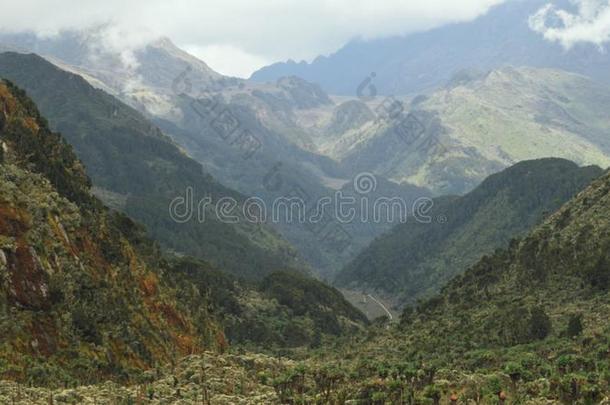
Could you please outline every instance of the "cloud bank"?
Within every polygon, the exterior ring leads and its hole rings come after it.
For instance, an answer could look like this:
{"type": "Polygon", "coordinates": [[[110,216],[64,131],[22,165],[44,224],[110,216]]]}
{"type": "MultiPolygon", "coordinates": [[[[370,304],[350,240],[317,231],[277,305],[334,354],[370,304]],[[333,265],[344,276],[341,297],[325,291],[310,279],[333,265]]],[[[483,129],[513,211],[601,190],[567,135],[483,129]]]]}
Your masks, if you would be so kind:
{"type": "MultiPolygon", "coordinates": [[[[383,0],[260,0],[175,0],[170,2],[162,0],[105,0],[22,0],[5,2],[0,13],[0,30],[12,32],[33,31],[41,35],[53,35],[62,30],[81,30],[104,25],[108,34],[103,43],[112,49],[129,50],[160,36],[167,36],[180,46],[191,51],[221,73],[232,75],[246,76],[262,65],[287,59],[310,60],[319,55],[331,53],[354,37],[371,38],[405,34],[431,28],[448,23],[470,20],[484,13],[492,6],[503,0],[383,0]]],[[[129,51],[124,56],[129,59],[129,51]]]]}
{"type": "Polygon", "coordinates": [[[573,0],[572,2],[576,7],[576,12],[571,12],[564,9],[560,9],[551,4],[547,4],[530,17],[529,24],[531,29],[542,34],[547,40],[560,43],[564,48],[569,49],[578,43],[591,43],[603,48],[603,44],[610,40],[610,0],[573,0]]]}

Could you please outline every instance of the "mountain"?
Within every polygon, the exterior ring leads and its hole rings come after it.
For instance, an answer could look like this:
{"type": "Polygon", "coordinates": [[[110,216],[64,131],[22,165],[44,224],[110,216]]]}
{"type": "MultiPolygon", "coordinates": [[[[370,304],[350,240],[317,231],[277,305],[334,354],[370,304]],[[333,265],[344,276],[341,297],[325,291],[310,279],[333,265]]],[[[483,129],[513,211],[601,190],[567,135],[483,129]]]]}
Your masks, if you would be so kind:
{"type": "MultiPolygon", "coordinates": [[[[272,83],[258,83],[226,78],[205,71],[197,62],[178,52],[168,40],[161,40],[135,51],[138,72],[160,71],[164,79],[153,80],[154,75],[148,72],[146,81],[125,91],[102,74],[89,69],[87,63],[70,59],[79,65],[59,64],[80,73],[92,83],[102,83],[124,101],[137,108],[222,184],[245,195],[258,197],[270,208],[277,199],[298,195],[308,201],[308,211],[316,201],[343,191],[364,173],[373,174],[381,188],[368,199],[401,197],[408,207],[420,197],[467,193],[492,174],[523,160],[553,157],[569,159],[581,165],[610,166],[610,148],[607,132],[609,128],[605,112],[610,106],[608,96],[610,88],[583,76],[558,70],[523,67],[504,67],[489,71],[465,70],[453,75],[445,86],[429,94],[416,97],[362,97],[356,98],[329,96],[316,85],[295,77],[281,78],[272,83]],[[153,94],[169,106],[164,110],[156,107],[136,94],[153,94]],[[170,81],[166,72],[176,73],[175,81],[170,81]]],[[[330,279],[375,237],[390,229],[395,221],[361,224],[357,221],[344,225],[334,216],[329,227],[322,233],[312,231],[311,227],[280,220],[272,224],[298,251],[320,276],[330,279]],[[338,234],[341,240],[330,243],[338,234]]],[[[66,39],[54,38],[55,48],[37,46],[42,51],[55,53],[47,58],[57,61],[62,54],[55,50],[66,39]]],[[[122,71],[116,66],[110,70],[120,77],[122,71]]],[[[187,252],[195,254],[196,246],[187,252]]]]}
{"type": "Polygon", "coordinates": [[[377,102],[378,106],[373,108],[378,118],[323,145],[326,154],[354,172],[366,171],[384,176],[396,182],[404,182],[431,189],[437,194],[462,194],[471,190],[489,175],[520,161],[548,157],[558,157],[572,160],[582,165],[594,164],[604,167],[610,166],[610,141],[605,111],[610,107],[610,87],[591,80],[583,76],[556,70],[546,69],[505,67],[485,73],[460,75],[448,85],[428,95],[413,99],[387,98],[377,102]]]}
{"type": "Polygon", "coordinates": [[[3,192],[0,198],[0,318],[0,378],[47,386],[87,384],[109,379],[123,383],[141,378],[146,370],[174,362],[177,358],[198,353],[224,351],[231,345],[251,347],[260,350],[298,350],[361,331],[367,324],[366,318],[346,301],[337,290],[300,273],[284,271],[271,273],[258,282],[245,282],[206,263],[190,257],[165,254],[146,234],[143,228],[124,215],[105,207],[91,192],[91,182],[72,149],[58,133],[52,132],[32,101],[10,82],[1,81],[0,86],[0,180],[3,192]]]}
{"type": "Polygon", "coordinates": [[[331,119],[323,130],[326,135],[331,135],[340,136],[351,130],[359,128],[368,122],[374,120],[375,116],[372,110],[364,103],[358,100],[350,100],[342,103],[334,109],[331,119]]]}
{"type": "Polygon", "coordinates": [[[26,90],[49,121],[51,128],[62,132],[84,164],[93,182],[95,193],[108,204],[147,226],[151,236],[170,249],[202,258],[223,269],[246,278],[256,279],[277,270],[304,267],[293,248],[269,227],[242,218],[237,224],[229,223],[216,215],[214,205],[219,199],[230,198],[237,202],[233,212],[239,215],[246,197],[221,185],[203,171],[201,165],[187,156],[183,151],[140,113],[100,90],[96,90],[80,77],[61,70],[38,56],[13,53],[0,54],[0,76],[9,79],[26,90]],[[196,214],[190,222],[176,221],[169,215],[170,203],[180,197],[187,199],[187,189],[192,190],[191,210],[204,197],[212,198],[204,219],[200,220],[196,214]]]}
{"type": "Polygon", "coordinates": [[[173,260],[171,270],[176,276],[182,276],[206,294],[213,312],[219,320],[229,344],[234,347],[247,348],[253,352],[267,352],[284,354],[303,351],[306,347],[318,347],[339,337],[361,333],[368,324],[366,317],[346,300],[338,290],[308,276],[296,272],[280,271],[272,273],[256,283],[242,283],[230,274],[220,271],[201,261],[186,257],[173,260]]]}
{"type": "Polygon", "coordinates": [[[166,95],[171,90],[174,80],[182,74],[188,65],[190,84],[197,89],[219,89],[227,84],[236,83],[237,79],[222,76],[203,62],[178,48],[167,38],[163,37],[132,49],[116,49],[108,45],[105,39],[105,26],[79,31],[65,30],[54,36],[41,37],[29,32],[0,34],[0,42],[7,50],[42,55],[64,70],[81,75],[93,85],[139,109],[153,111],[157,114],[168,115],[173,113],[171,102],[166,95]]]}
{"type": "Polygon", "coordinates": [[[522,162],[488,178],[474,190],[462,197],[441,197],[433,200],[434,204],[427,216],[431,218],[430,224],[414,221],[398,225],[389,232],[379,237],[339,273],[335,282],[338,286],[372,290],[385,295],[392,295],[407,303],[412,303],[421,298],[435,293],[450,280],[474,264],[483,256],[493,253],[495,249],[507,247],[512,239],[523,235],[579,192],[604,171],[595,166],[581,168],[569,161],[560,159],[543,159],[522,162]]]}
{"type": "MultiPolygon", "coordinates": [[[[209,72],[204,63],[181,51],[167,39],[161,39],[129,52],[135,62],[125,65],[121,52],[106,49],[95,30],[91,32],[64,32],[50,39],[37,38],[28,34],[0,35],[0,41],[25,50],[36,51],[61,68],[82,76],[93,86],[108,92],[139,111],[157,126],[219,182],[245,195],[261,198],[268,208],[278,199],[289,197],[295,193],[307,198],[308,212],[319,198],[331,196],[345,185],[352,182],[357,174],[345,171],[333,160],[319,153],[317,145],[326,135],[323,121],[331,116],[335,102],[317,86],[295,77],[286,77],[269,84],[251,83],[209,72]],[[100,58],[99,53],[105,55],[99,63],[93,63],[100,58]]],[[[278,221],[272,224],[298,251],[301,256],[323,277],[331,277],[334,271],[348,261],[375,236],[388,229],[392,224],[386,222],[372,225],[350,224],[346,230],[332,217],[329,226],[319,232],[301,224],[278,221]],[[350,241],[339,240],[333,243],[337,236],[350,241]]],[[[408,197],[408,205],[417,198],[431,194],[422,188],[404,184],[400,194],[408,197]]],[[[215,261],[222,268],[231,266],[215,261]]],[[[195,254],[195,246],[186,253],[195,254]]]]}
{"type": "Polygon", "coordinates": [[[0,357],[2,378],[26,379],[36,384],[70,384],[76,377],[84,381],[97,381],[109,377],[121,379],[131,370],[143,369],[189,354],[224,345],[224,335],[219,325],[208,312],[205,298],[196,291],[180,291],[174,279],[167,276],[169,266],[160,256],[158,247],[146,238],[142,229],[125,216],[108,210],[90,192],[90,182],[72,150],[58,134],[50,131],[47,123],[24,93],[8,82],[0,82],[0,181],[3,191],[0,197],[0,266],[2,298],[0,302],[0,357]]]}
{"type": "Polygon", "coordinates": [[[284,76],[296,76],[321,85],[328,93],[353,96],[359,93],[369,94],[366,79],[375,73],[372,83],[377,93],[386,95],[393,94],[398,95],[415,94],[433,89],[443,85],[456,73],[464,69],[491,70],[507,65],[560,69],[585,75],[610,85],[610,58],[595,45],[578,44],[567,51],[556,43],[545,40],[542,35],[532,30],[529,25],[528,18],[547,4],[554,4],[563,9],[574,10],[574,3],[563,0],[509,0],[491,8],[487,13],[472,21],[448,25],[404,36],[369,40],[355,39],[330,56],[319,56],[312,63],[290,61],[271,65],[260,69],[251,76],[251,80],[259,82],[273,81],[284,76]]]}

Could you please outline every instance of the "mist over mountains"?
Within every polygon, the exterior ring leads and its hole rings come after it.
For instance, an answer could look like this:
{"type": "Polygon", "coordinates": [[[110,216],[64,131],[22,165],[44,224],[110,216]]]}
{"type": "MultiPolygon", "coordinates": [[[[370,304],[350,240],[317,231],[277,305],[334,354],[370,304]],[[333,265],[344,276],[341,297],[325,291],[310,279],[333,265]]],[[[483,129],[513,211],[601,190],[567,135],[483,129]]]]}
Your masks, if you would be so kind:
{"type": "Polygon", "coordinates": [[[362,82],[374,72],[376,76],[373,82],[377,92],[384,95],[415,95],[441,86],[448,82],[455,73],[465,69],[487,71],[507,65],[558,69],[583,74],[606,84],[610,83],[610,58],[597,44],[578,43],[568,50],[561,43],[548,41],[542,34],[531,29],[530,18],[548,4],[553,4],[556,8],[576,12],[576,6],[568,1],[514,0],[492,7],[490,11],[471,22],[457,23],[406,36],[368,40],[354,40],[328,56],[320,56],[310,63],[292,61],[273,64],[252,74],[251,80],[263,82],[275,80],[280,77],[294,75],[319,84],[329,93],[354,96],[362,82]]]}

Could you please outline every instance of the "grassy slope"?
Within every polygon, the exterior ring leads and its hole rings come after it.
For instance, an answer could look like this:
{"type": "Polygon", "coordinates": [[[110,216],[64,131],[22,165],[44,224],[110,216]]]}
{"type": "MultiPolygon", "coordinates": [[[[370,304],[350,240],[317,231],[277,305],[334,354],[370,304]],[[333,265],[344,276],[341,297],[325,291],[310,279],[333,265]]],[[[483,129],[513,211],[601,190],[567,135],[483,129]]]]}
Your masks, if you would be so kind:
{"type": "MultiPolygon", "coordinates": [[[[566,158],[582,165],[594,164],[604,168],[610,166],[610,141],[607,135],[610,124],[606,112],[610,106],[609,88],[582,76],[552,69],[518,68],[504,67],[485,74],[477,74],[457,80],[421,99],[413,106],[405,104],[404,109],[413,112],[427,131],[415,140],[406,141],[397,134],[398,123],[382,119],[349,132],[329,146],[329,153],[347,165],[358,170],[385,173],[392,179],[430,188],[438,194],[456,193],[461,194],[471,190],[489,175],[522,160],[550,157],[566,158]],[[424,140],[438,140],[441,146],[428,147],[424,140]]],[[[390,111],[381,109],[377,112],[383,117],[390,111]]]]}
{"type": "Polygon", "coordinates": [[[443,122],[452,132],[451,136],[467,145],[478,147],[486,158],[507,163],[539,157],[562,157],[583,164],[596,164],[607,168],[610,164],[610,140],[604,135],[610,124],[605,112],[610,104],[607,88],[579,75],[549,69],[515,68],[508,67],[491,72],[483,78],[436,93],[424,103],[425,107],[438,112],[443,122]]]}

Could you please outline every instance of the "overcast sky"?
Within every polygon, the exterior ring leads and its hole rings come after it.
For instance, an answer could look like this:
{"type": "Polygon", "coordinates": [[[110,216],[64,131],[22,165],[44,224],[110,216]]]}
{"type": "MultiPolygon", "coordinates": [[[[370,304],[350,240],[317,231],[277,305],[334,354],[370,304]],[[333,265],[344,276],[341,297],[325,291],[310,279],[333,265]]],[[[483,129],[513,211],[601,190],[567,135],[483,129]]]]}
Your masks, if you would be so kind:
{"type": "MultiPolygon", "coordinates": [[[[489,7],[504,0],[258,0],[55,0],[1,0],[0,17],[0,29],[12,31],[33,30],[44,35],[51,35],[62,29],[81,29],[102,24],[109,26],[107,44],[119,48],[136,47],[159,36],[168,36],[178,45],[204,60],[214,69],[225,74],[246,77],[258,68],[276,61],[311,59],[318,55],[331,53],[354,37],[375,38],[418,31],[452,22],[470,20],[487,11],[489,7]]],[[[560,42],[567,47],[578,41],[606,42],[610,34],[610,13],[609,0],[574,0],[580,4],[580,15],[573,15],[549,7],[529,22],[532,28],[542,33],[548,40],[560,42]],[[547,27],[546,22],[549,17],[558,17],[564,21],[565,28],[561,29],[547,27]]]]}
{"type": "Polygon", "coordinates": [[[167,36],[180,46],[204,60],[214,69],[228,75],[247,76],[258,68],[276,61],[311,59],[318,55],[333,52],[353,37],[372,38],[406,33],[429,28],[449,22],[468,20],[476,17],[501,0],[281,0],[107,0],[103,1],[79,0],[2,0],[0,11],[0,28],[11,31],[32,30],[49,35],[61,29],[80,29],[109,22],[114,27],[110,41],[119,41],[121,46],[134,46],[153,37],[167,36]]]}

